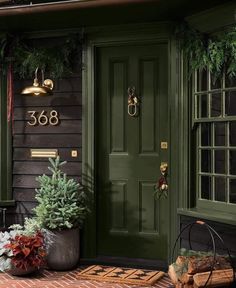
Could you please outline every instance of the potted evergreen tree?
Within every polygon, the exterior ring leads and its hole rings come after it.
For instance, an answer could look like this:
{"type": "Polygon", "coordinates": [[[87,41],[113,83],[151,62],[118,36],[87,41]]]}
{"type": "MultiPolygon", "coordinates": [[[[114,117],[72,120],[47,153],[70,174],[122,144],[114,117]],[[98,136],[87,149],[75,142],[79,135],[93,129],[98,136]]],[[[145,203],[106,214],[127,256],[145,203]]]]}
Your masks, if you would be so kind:
{"type": "Polygon", "coordinates": [[[79,239],[79,230],[89,210],[86,195],[82,186],[73,179],[69,179],[66,174],[62,172],[60,168],[67,162],[60,162],[59,155],[55,160],[49,159],[51,166],[47,168],[52,172],[52,175],[43,175],[36,178],[40,185],[40,186],[36,191],[36,197],[38,204],[34,210],[36,214],[36,218],[42,228],[47,228],[50,232],[50,245],[47,245],[47,264],[50,269],[59,270],[68,270],[74,267],[79,262],[79,248],[80,244],[79,239]]]}

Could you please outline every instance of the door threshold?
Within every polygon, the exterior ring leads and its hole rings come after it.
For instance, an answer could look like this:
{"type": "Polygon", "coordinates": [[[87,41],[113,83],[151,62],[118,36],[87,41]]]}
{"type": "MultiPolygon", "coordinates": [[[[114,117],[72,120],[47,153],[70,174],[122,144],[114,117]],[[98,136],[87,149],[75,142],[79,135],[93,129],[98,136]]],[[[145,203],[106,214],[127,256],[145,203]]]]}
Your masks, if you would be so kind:
{"type": "Polygon", "coordinates": [[[106,265],[112,265],[120,267],[125,267],[140,268],[145,269],[167,271],[168,269],[168,265],[166,261],[158,260],[143,259],[137,258],[118,257],[98,256],[95,258],[81,258],[80,260],[80,264],[87,265],[95,264],[106,265]]]}

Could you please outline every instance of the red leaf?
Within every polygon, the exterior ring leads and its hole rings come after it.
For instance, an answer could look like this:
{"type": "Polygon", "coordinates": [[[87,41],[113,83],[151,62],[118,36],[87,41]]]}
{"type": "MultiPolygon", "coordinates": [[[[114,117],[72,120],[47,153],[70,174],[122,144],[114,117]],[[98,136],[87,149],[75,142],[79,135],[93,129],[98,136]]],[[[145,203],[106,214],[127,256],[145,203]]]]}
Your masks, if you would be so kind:
{"type": "Polygon", "coordinates": [[[30,253],[31,252],[30,248],[26,247],[25,246],[22,250],[23,254],[27,257],[30,253]]]}
{"type": "Polygon", "coordinates": [[[45,262],[45,257],[46,255],[44,247],[43,249],[44,244],[44,240],[43,235],[39,232],[34,235],[35,236],[18,235],[13,239],[11,239],[10,243],[5,245],[5,249],[6,248],[10,249],[13,253],[13,255],[12,260],[15,266],[23,269],[27,269],[27,267],[38,267],[42,266],[45,262]]]}

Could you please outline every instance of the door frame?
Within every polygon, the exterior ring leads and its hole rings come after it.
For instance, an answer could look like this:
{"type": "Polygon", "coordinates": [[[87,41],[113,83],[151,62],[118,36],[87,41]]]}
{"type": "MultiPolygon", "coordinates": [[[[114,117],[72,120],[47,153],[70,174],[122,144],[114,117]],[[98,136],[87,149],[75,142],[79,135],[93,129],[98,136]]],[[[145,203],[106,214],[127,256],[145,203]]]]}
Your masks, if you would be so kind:
{"type": "Polygon", "coordinates": [[[177,162],[179,144],[178,137],[178,131],[176,123],[178,114],[178,96],[181,89],[180,80],[176,75],[177,69],[180,69],[178,63],[179,59],[176,47],[176,42],[171,33],[173,30],[173,23],[152,23],[125,25],[106,27],[96,27],[85,30],[86,39],[82,57],[82,61],[83,65],[82,70],[82,132],[82,183],[88,187],[92,202],[91,212],[84,226],[83,232],[82,249],[82,258],[96,258],[97,254],[96,239],[97,232],[96,219],[96,184],[94,180],[96,175],[95,166],[96,141],[95,136],[96,90],[96,52],[97,48],[102,47],[137,44],[149,43],[151,44],[166,43],[168,48],[168,104],[169,134],[168,138],[169,144],[168,153],[169,165],[171,168],[169,171],[170,179],[169,183],[170,189],[168,201],[170,210],[168,249],[168,263],[171,259],[171,249],[176,238],[178,231],[179,223],[177,215],[178,201],[178,162],[177,162]]]}

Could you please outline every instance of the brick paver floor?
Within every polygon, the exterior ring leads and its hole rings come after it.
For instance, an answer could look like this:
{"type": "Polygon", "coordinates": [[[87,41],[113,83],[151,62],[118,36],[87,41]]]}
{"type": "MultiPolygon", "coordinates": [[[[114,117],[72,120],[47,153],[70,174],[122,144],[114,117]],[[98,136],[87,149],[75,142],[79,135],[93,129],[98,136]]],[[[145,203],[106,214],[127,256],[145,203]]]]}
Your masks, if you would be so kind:
{"type": "MultiPolygon", "coordinates": [[[[66,272],[57,272],[53,271],[45,270],[40,273],[31,276],[23,277],[18,277],[9,275],[5,273],[0,273],[0,288],[32,288],[92,288],[98,287],[109,288],[133,288],[142,287],[135,285],[117,284],[105,282],[91,281],[84,280],[80,280],[76,278],[78,271],[82,270],[80,268],[72,271],[66,272]]],[[[171,282],[167,276],[165,276],[160,280],[153,286],[141,286],[146,287],[165,288],[170,287],[171,282]]]]}

